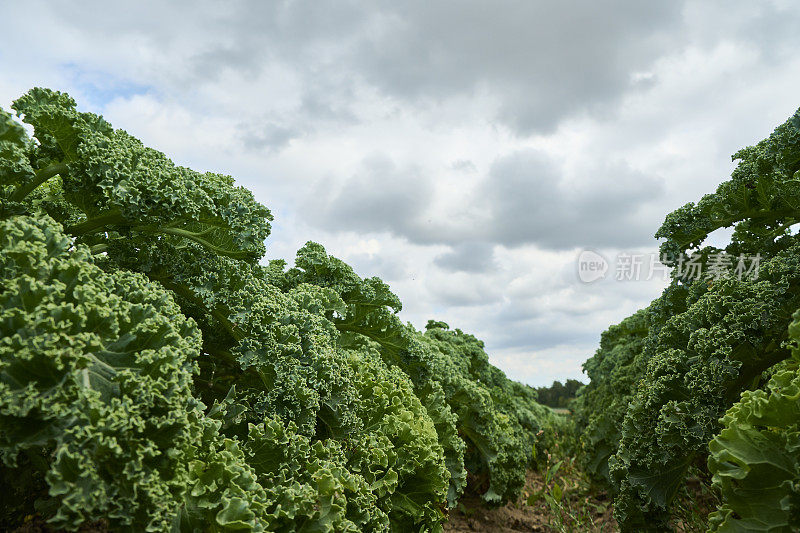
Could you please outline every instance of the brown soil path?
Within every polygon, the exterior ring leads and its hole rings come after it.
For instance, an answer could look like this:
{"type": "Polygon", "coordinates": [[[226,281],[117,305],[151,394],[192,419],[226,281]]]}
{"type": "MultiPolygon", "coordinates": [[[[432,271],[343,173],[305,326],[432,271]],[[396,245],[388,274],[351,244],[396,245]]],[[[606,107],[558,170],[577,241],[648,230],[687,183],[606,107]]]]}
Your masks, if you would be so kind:
{"type": "Polygon", "coordinates": [[[448,521],[444,526],[445,533],[489,533],[546,532],[575,531],[586,532],[610,532],[619,531],[611,514],[610,503],[604,494],[593,495],[588,501],[585,496],[579,501],[579,496],[569,496],[564,506],[570,509],[580,507],[593,509],[589,520],[579,523],[569,520],[561,526],[554,517],[551,509],[542,498],[532,505],[526,505],[527,496],[539,492],[543,487],[542,475],[538,472],[528,472],[522,499],[499,508],[489,509],[482,506],[480,496],[465,495],[461,500],[458,508],[452,510],[448,521]]]}

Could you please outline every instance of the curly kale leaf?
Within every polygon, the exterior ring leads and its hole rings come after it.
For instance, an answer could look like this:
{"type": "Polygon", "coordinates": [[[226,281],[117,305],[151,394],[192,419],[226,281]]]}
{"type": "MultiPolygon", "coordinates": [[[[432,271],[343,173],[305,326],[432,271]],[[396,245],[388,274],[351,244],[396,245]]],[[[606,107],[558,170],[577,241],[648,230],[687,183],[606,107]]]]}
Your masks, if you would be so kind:
{"type": "Polygon", "coordinates": [[[437,530],[444,517],[442,510],[448,479],[434,427],[419,401],[413,394],[411,385],[401,371],[387,369],[379,357],[366,351],[349,353],[349,363],[357,372],[354,377],[361,400],[356,408],[358,416],[364,421],[364,430],[341,439],[314,440],[298,433],[291,423],[286,429],[276,420],[250,426],[246,449],[262,483],[281,506],[273,511],[278,529],[288,531],[299,521],[313,525],[312,530],[348,531],[379,530],[390,526],[397,531],[425,529],[437,530]]]}
{"type": "MultiPolygon", "coordinates": [[[[278,484],[298,488],[278,494],[268,488],[269,497],[285,502],[276,523],[305,522],[338,531],[358,524],[387,520],[401,529],[437,528],[442,519],[449,477],[433,422],[403,373],[388,367],[369,344],[342,343],[332,316],[346,313],[345,305],[334,290],[306,283],[273,285],[270,270],[217,256],[197,246],[177,246],[174,240],[165,240],[158,245],[134,252],[128,245],[109,247],[109,256],[121,266],[146,269],[147,274],[175,292],[177,300],[203,329],[205,354],[199,358],[198,390],[207,402],[219,400],[225,392],[218,384],[236,387],[230,401],[242,407],[222,431],[243,441],[247,449],[255,450],[249,439],[254,438],[246,423],[258,426],[267,418],[283,425],[299,442],[308,442],[312,450],[292,459],[278,461],[268,456],[247,459],[259,473],[259,482],[267,488],[278,484]],[[318,445],[332,454],[321,467],[301,457],[319,452],[318,445]],[[332,477],[331,484],[319,485],[316,476],[332,477]],[[269,464],[269,475],[261,471],[260,463],[269,464]],[[286,462],[300,461],[301,466],[279,466],[286,462]],[[333,498],[322,508],[315,502],[333,498]]],[[[259,454],[269,449],[263,441],[258,446],[259,454]]],[[[269,434],[281,434],[273,426],[269,434]]]]}
{"type": "Polygon", "coordinates": [[[66,231],[95,246],[105,246],[110,238],[133,238],[153,242],[158,236],[171,235],[196,242],[217,254],[241,259],[256,260],[264,254],[264,240],[269,234],[270,211],[255,201],[249,190],[234,186],[232,177],[209,173],[201,173],[175,165],[163,154],[146,146],[122,130],[115,130],[102,118],[90,113],[78,112],[74,101],[68,95],[36,87],[15,102],[13,107],[33,128],[38,144],[34,156],[43,166],[29,182],[20,184],[11,199],[21,201],[36,187],[55,174],[62,175],[65,199],[82,211],[85,215],[81,221],[67,227],[66,231]]]}
{"type": "Polygon", "coordinates": [[[708,468],[713,474],[713,483],[721,492],[724,504],[710,516],[711,531],[792,531],[800,521],[800,347],[800,312],[796,312],[789,328],[794,354],[793,360],[783,369],[774,374],[764,389],[743,392],[740,400],[730,408],[721,420],[724,428],[709,444],[708,468]]]}
{"type": "Polygon", "coordinates": [[[0,108],[0,191],[4,192],[4,196],[8,195],[15,190],[9,186],[25,184],[34,178],[34,172],[29,160],[30,141],[24,129],[13,118],[10,114],[0,108]],[[8,191],[4,190],[8,187],[8,191]]]}
{"type": "Polygon", "coordinates": [[[636,384],[643,374],[643,351],[648,334],[647,311],[641,310],[605,331],[601,336],[600,346],[594,356],[584,363],[583,368],[590,380],[578,397],[573,419],[580,435],[581,454],[579,458],[585,471],[597,482],[610,486],[611,481],[609,473],[608,459],[616,452],[621,438],[619,422],[624,418],[636,384]]]}
{"type": "Polygon", "coordinates": [[[414,393],[413,385],[406,374],[396,367],[388,368],[378,354],[377,345],[350,351],[349,362],[354,371],[356,387],[363,401],[356,407],[365,427],[364,431],[353,440],[349,462],[351,469],[361,474],[380,496],[379,505],[383,505],[395,531],[404,531],[418,528],[421,523],[431,526],[438,524],[444,519],[443,509],[449,485],[449,473],[443,459],[443,452],[434,423],[424,406],[414,393]]]}
{"type": "MultiPolygon", "coordinates": [[[[458,431],[467,444],[465,463],[467,470],[475,475],[479,490],[487,503],[495,505],[515,500],[524,484],[526,470],[533,462],[532,456],[537,434],[544,421],[531,416],[531,410],[520,409],[521,405],[511,401],[507,388],[511,384],[500,371],[490,366],[481,341],[458,330],[452,331],[434,328],[419,336],[429,354],[423,359],[431,362],[431,376],[435,375],[443,390],[451,408],[458,418],[458,431]]],[[[527,405],[535,409],[535,401],[527,405]]]]}
{"type": "Polygon", "coordinates": [[[172,531],[244,531],[256,533],[271,530],[272,517],[268,510],[277,504],[258,482],[256,470],[248,463],[248,458],[238,439],[225,437],[220,434],[221,422],[211,417],[199,417],[194,427],[195,441],[184,456],[186,468],[185,488],[178,513],[172,523],[172,531]]]}
{"type": "Polygon", "coordinates": [[[268,510],[270,529],[276,531],[296,531],[299,523],[309,531],[367,531],[388,529],[389,520],[384,509],[378,506],[378,496],[362,475],[347,467],[347,460],[341,445],[336,440],[316,441],[298,433],[293,425],[285,426],[277,419],[268,419],[260,424],[250,425],[244,449],[250,464],[267,490],[273,503],[268,510]]]}
{"type": "MultiPolygon", "coordinates": [[[[22,476],[21,468],[38,471],[41,488],[37,507],[55,526],[71,530],[86,522],[105,518],[115,531],[155,531],[178,530],[253,531],[276,530],[285,500],[259,484],[259,464],[282,461],[287,451],[273,449],[251,463],[251,442],[244,449],[238,437],[219,434],[224,422],[236,419],[235,405],[216,406],[206,417],[191,390],[196,358],[201,349],[200,333],[193,322],[184,317],[168,292],[139,274],[124,271],[104,272],[94,265],[92,256],[84,246],[75,247],[53,220],[18,217],[0,222],[0,395],[0,455],[7,466],[2,475],[22,476]]],[[[354,496],[348,500],[347,512],[370,495],[365,482],[355,482],[354,496]]],[[[320,489],[305,495],[304,508],[313,510],[320,500],[320,489]]],[[[295,477],[309,477],[321,486],[325,485],[309,471],[294,472],[295,477]]],[[[28,502],[22,502],[25,515],[32,512],[28,502]]],[[[326,531],[343,531],[336,522],[326,531]]],[[[380,519],[365,522],[379,529],[380,519]]],[[[369,501],[359,508],[369,515],[369,501]]],[[[354,477],[340,466],[343,476],[354,477]]]]}
{"type": "Polygon", "coordinates": [[[191,358],[199,352],[200,336],[194,323],[185,319],[166,292],[140,275],[123,272],[107,275],[94,266],[86,247],[75,248],[53,220],[16,217],[0,222],[0,428],[0,454],[7,465],[14,465],[23,452],[44,469],[54,525],[71,529],[86,521],[105,518],[120,528],[163,530],[176,512],[184,486],[185,472],[181,458],[193,439],[192,412],[197,406],[190,389],[194,369],[191,358]]]}
{"type": "Polygon", "coordinates": [[[669,506],[682,485],[689,466],[703,460],[707,452],[707,444],[721,429],[718,420],[743,390],[757,386],[762,372],[790,355],[783,345],[793,310],[800,306],[800,245],[796,244],[763,263],[758,280],[739,280],[734,277],[726,277],[708,286],[700,281],[701,289],[689,291],[686,311],[672,316],[655,332],[654,353],[647,361],[646,373],[638,384],[622,426],[622,437],[617,453],[610,459],[610,473],[620,492],[615,502],[615,514],[623,529],[632,530],[647,526],[666,528],[669,520],[669,506]]]}
{"type": "Polygon", "coordinates": [[[779,127],[766,139],[753,146],[740,150],[732,158],[740,161],[729,181],[722,183],[714,193],[706,195],[696,204],[689,203],[667,216],[655,237],[667,239],[660,249],[663,255],[673,259],[685,251],[698,247],[712,231],[724,227],[735,226],[733,241],[737,253],[757,253],[773,246],[775,239],[788,234],[789,226],[800,221],[800,133],[795,118],[791,118],[779,127]]]}
{"type": "Polygon", "coordinates": [[[456,417],[449,404],[441,384],[434,376],[438,372],[432,350],[427,349],[412,329],[402,323],[396,313],[401,309],[401,302],[379,278],[363,279],[354,272],[351,267],[335,257],[329,256],[321,245],[310,242],[297,252],[296,267],[280,274],[270,271],[275,282],[288,290],[301,284],[309,284],[333,291],[343,303],[343,307],[326,310],[326,316],[339,330],[338,344],[345,348],[359,348],[365,338],[378,343],[380,355],[387,365],[398,367],[411,378],[415,391],[433,422],[444,450],[445,460],[449,473],[448,506],[454,507],[466,484],[466,472],[464,466],[464,441],[459,437],[456,417]]]}
{"type": "Polygon", "coordinates": [[[496,504],[516,498],[524,482],[525,471],[532,462],[536,436],[548,414],[535,400],[535,391],[512,382],[498,369],[491,365],[480,341],[458,330],[449,332],[443,322],[429,322],[429,330],[424,336],[401,322],[397,314],[401,307],[400,301],[381,280],[374,278],[362,279],[344,262],[327,255],[323,247],[309,242],[298,254],[296,266],[284,275],[283,284],[287,287],[308,283],[335,290],[346,306],[344,312],[329,311],[328,315],[341,333],[339,345],[355,347],[363,336],[377,343],[381,357],[387,364],[397,367],[409,376],[416,392],[433,420],[445,452],[451,477],[448,501],[453,506],[466,483],[464,456],[466,450],[466,469],[475,474],[479,491],[488,503],[496,504]]]}
{"type": "Polygon", "coordinates": [[[388,357],[397,358],[406,347],[408,342],[404,336],[403,325],[396,314],[403,308],[400,300],[383,281],[376,277],[363,279],[356,274],[349,265],[338,259],[328,255],[323,247],[317,243],[309,242],[297,252],[296,268],[289,271],[285,276],[291,285],[304,282],[334,290],[347,305],[345,312],[332,318],[338,329],[344,333],[352,333],[364,335],[381,344],[388,357]]]}
{"type": "Polygon", "coordinates": [[[234,385],[241,400],[246,399],[252,422],[256,423],[264,417],[277,417],[297,425],[301,433],[310,436],[340,438],[363,427],[353,411],[358,397],[353,389],[351,372],[336,343],[338,331],[324,315],[331,309],[341,309],[343,304],[332,291],[306,284],[300,285],[284,292],[270,283],[260,267],[216,255],[194,244],[185,245],[174,239],[164,239],[157,244],[140,248],[124,243],[109,247],[109,256],[120,266],[140,270],[174,292],[185,313],[197,320],[203,332],[205,356],[200,358],[199,392],[207,404],[219,399],[234,385]]]}

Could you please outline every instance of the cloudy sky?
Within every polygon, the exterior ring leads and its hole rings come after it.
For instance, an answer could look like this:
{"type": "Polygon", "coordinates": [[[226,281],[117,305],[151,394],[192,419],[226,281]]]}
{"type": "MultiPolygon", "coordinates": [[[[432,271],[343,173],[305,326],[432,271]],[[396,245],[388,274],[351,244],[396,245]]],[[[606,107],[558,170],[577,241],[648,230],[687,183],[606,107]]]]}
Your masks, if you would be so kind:
{"type": "Polygon", "coordinates": [[[580,365],[595,349],[601,332],[659,295],[663,280],[615,281],[615,259],[619,253],[655,252],[658,242],[652,237],[667,212],[712,190],[731,173],[730,154],[765,137],[800,106],[800,10],[792,2],[488,1],[345,1],[127,2],[26,2],[0,4],[4,28],[0,36],[0,108],[37,84],[69,92],[84,110],[99,113],[185,166],[231,174],[274,212],[276,219],[267,258],[291,258],[304,241],[315,240],[354,266],[361,275],[382,277],[403,298],[403,317],[421,328],[429,317],[445,321],[485,340],[493,362],[513,377],[537,386],[581,375],[580,365]],[[586,284],[578,280],[576,259],[587,248],[610,259],[606,279],[586,284]]]}

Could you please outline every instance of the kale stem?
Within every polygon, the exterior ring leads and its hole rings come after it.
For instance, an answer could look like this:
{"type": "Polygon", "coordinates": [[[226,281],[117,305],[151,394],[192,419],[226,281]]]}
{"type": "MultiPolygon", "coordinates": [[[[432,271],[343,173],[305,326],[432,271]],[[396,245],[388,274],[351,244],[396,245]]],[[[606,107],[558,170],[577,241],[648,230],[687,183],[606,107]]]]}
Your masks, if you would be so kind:
{"type": "Polygon", "coordinates": [[[74,225],[65,228],[66,232],[74,236],[78,236],[95,230],[109,224],[120,224],[126,222],[119,210],[112,210],[103,213],[95,217],[74,225]]]}
{"type": "Polygon", "coordinates": [[[47,167],[36,172],[33,179],[26,184],[19,186],[10,197],[10,200],[20,202],[37,187],[56,175],[61,174],[66,174],[68,170],[66,163],[55,163],[47,167]]]}
{"type": "MultiPolygon", "coordinates": [[[[202,299],[195,295],[193,291],[188,287],[165,278],[150,277],[159,282],[166,288],[187,299],[202,309],[206,310],[210,315],[214,317],[231,337],[235,341],[239,341],[244,338],[244,334],[217,308],[213,308],[206,305],[202,299]]],[[[227,353],[228,359],[235,362],[235,358],[231,354],[227,353]]]]}

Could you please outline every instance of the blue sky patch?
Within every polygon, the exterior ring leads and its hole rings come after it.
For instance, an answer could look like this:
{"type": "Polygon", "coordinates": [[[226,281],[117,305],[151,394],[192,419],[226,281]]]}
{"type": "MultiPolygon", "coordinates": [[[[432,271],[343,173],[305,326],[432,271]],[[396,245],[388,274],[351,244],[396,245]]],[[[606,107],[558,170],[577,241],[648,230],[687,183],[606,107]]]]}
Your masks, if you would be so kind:
{"type": "Polygon", "coordinates": [[[65,63],[60,65],[61,69],[70,80],[74,87],[78,88],[88,101],[84,104],[94,108],[104,109],[107,104],[118,98],[129,98],[138,94],[144,94],[156,92],[153,86],[137,83],[129,79],[122,78],[110,73],[95,69],[88,69],[74,63],[65,63]]]}

